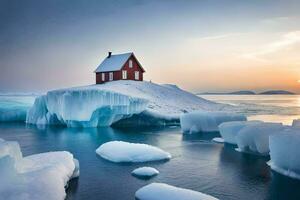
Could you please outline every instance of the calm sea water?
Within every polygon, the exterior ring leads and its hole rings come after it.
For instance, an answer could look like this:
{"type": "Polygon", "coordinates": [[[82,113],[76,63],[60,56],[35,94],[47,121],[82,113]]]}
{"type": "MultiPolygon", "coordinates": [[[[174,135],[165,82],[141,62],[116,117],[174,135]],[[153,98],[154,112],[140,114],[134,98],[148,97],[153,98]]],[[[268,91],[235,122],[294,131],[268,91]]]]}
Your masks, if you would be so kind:
{"type": "MultiPolygon", "coordinates": [[[[67,193],[67,199],[116,200],[134,200],[134,193],[140,188],[152,182],[161,182],[206,193],[224,200],[245,200],[262,199],[273,200],[300,199],[300,181],[283,176],[270,170],[266,163],[270,158],[239,153],[234,150],[235,146],[212,143],[211,138],[219,136],[219,133],[208,133],[188,135],[182,135],[179,128],[139,129],[94,128],[82,129],[58,127],[51,127],[39,128],[21,123],[0,123],[0,138],[7,140],[15,140],[19,142],[25,156],[41,152],[65,150],[73,153],[80,163],[80,177],[71,181],[67,193]],[[145,143],[157,146],[171,153],[173,157],[170,161],[164,162],[136,163],[117,164],[104,160],[94,152],[102,144],[111,140],[145,143]],[[131,176],[131,170],[142,166],[150,166],[158,169],[161,174],[149,180],[141,180],[131,176]]],[[[297,118],[299,109],[297,101],[298,96],[281,97],[277,96],[259,97],[250,96],[248,101],[246,96],[221,96],[204,96],[207,98],[240,106],[242,111],[255,118],[255,112],[260,118],[264,115],[271,116],[269,108],[273,108],[274,114],[283,117],[297,118]],[[284,108],[291,111],[295,108],[296,112],[283,112],[284,108]]]]}
{"type": "Polygon", "coordinates": [[[293,120],[300,118],[300,95],[201,95],[200,97],[206,98],[206,99],[214,101],[221,103],[224,103],[240,107],[239,108],[239,112],[246,114],[250,120],[259,120],[271,122],[281,122],[285,124],[291,124],[293,120]]]}

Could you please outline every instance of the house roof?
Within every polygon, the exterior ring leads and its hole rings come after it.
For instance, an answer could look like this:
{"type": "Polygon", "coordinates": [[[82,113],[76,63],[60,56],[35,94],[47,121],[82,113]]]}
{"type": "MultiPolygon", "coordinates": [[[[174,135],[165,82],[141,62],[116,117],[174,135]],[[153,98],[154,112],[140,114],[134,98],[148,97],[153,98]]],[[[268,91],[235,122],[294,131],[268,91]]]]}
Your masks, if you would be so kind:
{"type": "Polygon", "coordinates": [[[125,63],[133,53],[131,51],[130,53],[118,54],[112,55],[108,58],[107,56],[97,68],[95,71],[96,73],[99,72],[120,71],[122,67],[123,67],[125,63]]]}

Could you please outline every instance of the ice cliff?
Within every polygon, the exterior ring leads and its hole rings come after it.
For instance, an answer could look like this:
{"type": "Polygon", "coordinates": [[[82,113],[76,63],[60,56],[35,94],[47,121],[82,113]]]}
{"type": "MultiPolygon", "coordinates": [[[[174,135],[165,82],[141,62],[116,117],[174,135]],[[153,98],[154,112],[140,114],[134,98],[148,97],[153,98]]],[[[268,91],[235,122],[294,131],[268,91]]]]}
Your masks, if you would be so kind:
{"type": "Polygon", "coordinates": [[[32,108],[28,111],[26,122],[30,124],[62,124],[71,127],[88,127],[109,126],[113,124],[124,126],[137,125],[163,125],[179,123],[179,117],[181,113],[188,112],[195,110],[222,110],[227,108],[223,104],[219,104],[200,98],[173,85],[160,85],[149,82],[131,81],[115,81],[102,84],[86,86],[50,91],[46,94],[37,98],[32,108]]]}

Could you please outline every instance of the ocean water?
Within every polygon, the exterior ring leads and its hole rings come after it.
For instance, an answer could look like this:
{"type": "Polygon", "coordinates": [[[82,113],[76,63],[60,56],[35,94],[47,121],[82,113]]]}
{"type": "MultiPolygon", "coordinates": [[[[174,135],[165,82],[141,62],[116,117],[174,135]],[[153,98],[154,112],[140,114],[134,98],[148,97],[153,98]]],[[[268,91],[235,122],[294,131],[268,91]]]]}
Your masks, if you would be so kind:
{"type": "MultiPolygon", "coordinates": [[[[211,138],[219,136],[219,133],[205,133],[189,135],[183,135],[178,127],[160,128],[129,128],[125,129],[115,128],[89,128],[43,127],[29,126],[24,123],[8,122],[1,122],[0,127],[0,138],[18,141],[25,156],[41,152],[63,150],[70,151],[80,161],[80,178],[71,180],[67,191],[67,199],[116,200],[134,200],[134,193],[140,188],[152,182],[161,182],[206,193],[224,200],[247,200],[260,199],[273,200],[300,199],[300,181],[284,176],[272,171],[266,163],[270,157],[262,157],[254,155],[244,154],[235,151],[235,146],[212,143],[211,138]],[[113,163],[103,159],[94,152],[103,143],[116,140],[151,144],[171,153],[173,157],[170,161],[141,163],[125,163],[121,164],[113,163]],[[131,175],[131,171],[142,166],[154,167],[160,171],[159,175],[149,180],[137,179],[131,175]]],[[[247,100],[246,96],[236,97],[232,95],[214,97],[206,95],[205,98],[213,99],[217,101],[239,106],[243,112],[249,116],[264,119],[264,115],[269,116],[276,115],[280,116],[275,120],[290,118],[286,122],[298,116],[298,104],[294,103],[297,96],[289,97],[272,96],[268,97],[252,97],[247,100]],[[284,107],[292,112],[284,112],[284,107]],[[294,112],[292,108],[297,108],[294,112]]]]}
{"type": "Polygon", "coordinates": [[[285,124],[290,125],[294,119],[300,118],[300,95],[198,95],[203,98],[221,103],[229,104],[238,107],[239,112],[247,115],[249,120],[259,120],[271,122],[281,122],[285,124]]]}

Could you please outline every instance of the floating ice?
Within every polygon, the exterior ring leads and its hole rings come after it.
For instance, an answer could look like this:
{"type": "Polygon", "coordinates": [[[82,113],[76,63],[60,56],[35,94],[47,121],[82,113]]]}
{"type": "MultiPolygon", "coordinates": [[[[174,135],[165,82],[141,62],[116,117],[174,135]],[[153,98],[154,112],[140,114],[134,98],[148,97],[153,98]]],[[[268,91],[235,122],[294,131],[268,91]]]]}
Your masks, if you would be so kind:
{"type": "Polygon", "coordinates": [[[230,122],[225,122],[219,125],[219,128],[220,134],[224,140],[224,142],[232,144],[237,144],[236,138],[238,134],[241,129],[248,125],[261,123],[263,122],[257,121],[234,121],[230,122]]]}
{"type": "Polygon", "coordinates": [[[171,158],[171,155],[169,153],[162,150],[156,147],[150,145],[137,143],[131,143],[120,141],[113,141],[102,144],[96,151],[96,153],[105,159],[106,159],[113,162],[145,162],[149,161],[166,160],[171,158]]]}
{"type": "Polygon", "coordinates": [[[156,175],[159,174],[159,171],[154,168],[150,167],[141,167],[139,168],[138,168],[132,171],[132,174],[139,177],[151,177],[156,175]]]}
{"type": "Polygon", "coordinates": [[[184,112],[195,110],[220,110],[228,108],[222,104],[218,104],[204,99],[173,86],[165,85],[160,85],[143,81],[127,81],[123,80],[109,82],[102,84],[73,88],[50,91],[45,95],[36,99],[33,107],[29,110],[26,121],[31,124],[63,124],[72,127],[86,127],[109,126],[117,122],[123,125],[141,124],[152,125],[164,125],[168,123],[174,124],[179,122],[179,115],[184,112]]]}
{"type": "Polygon", "coordinates": [[[219,137],[216,137],[211,140],[218,143],[224,143],[224,139],[219,137]]]}
{"type": "Polygon", "coordinates": [[[278,134],[270,136],[270,156],[271,160],[268,163],[274,171],[278,171],[277,172],[290,177],[300,179],[300,153],[299,149],[300,143],[300,134],[299,130],[287,130],[282,133],[283,134],[278,134]]]}
{"type": "Polygon", "coordinates": [[[285,128],[281,123],[253,123],[255,124],[248,125],[245,127],[241,129],[236,137],[237,144],[238,146],[238,150],[242,152],[250,152],[257,153],[263,155],[268,155],[269,153],[269,136],[276,134],[280,134],[285,128]]]}
{"type": "Polygon", "coordinates": [[[0,122],[15,121],[23,121],[23,123],[26,119],[26,115],[27,111],[32,105],[34,101],[35,96],[22,96],[0,95],[0,122]]]}
{"type": "Polygon", "coordinates": [[[233,121],[243,121],[247,120],[245,116],[240,114],[223,112],[214,112],[194,111],[196,112],[186,113],[181,115],[180,119],[180,123],[182,131],[191,133],[196,132],[207,132],[218,131],[218,125],[219,125],[224,122],[233,121]]]}
{"type": "Polygon", "coordinates": [[[65,187],[70,179],[79,173],[79,168],[76,169],[74,159],[72,154],[68,152],[53,152],[37,154],[25,157],[22,156],[18,143],[14,142],[8,142],[0,139],[0,174],[1,178],[0,185],[0,194],[1,198],[9,200],[22,200],[26,199],[37,200],[41,199],[54,200],[65,199],[66,194],[65,191],[65,187]]]}
{"type": "Polygon", "coordinates": [[[218,199],[214,197],[203,193],[191,190],[172,186],[167,184],[161,183],[152,183],[150,184],[145,186],[139,189],[135,194],[136,199],[141,200],[216,200],[218,199]]]}

